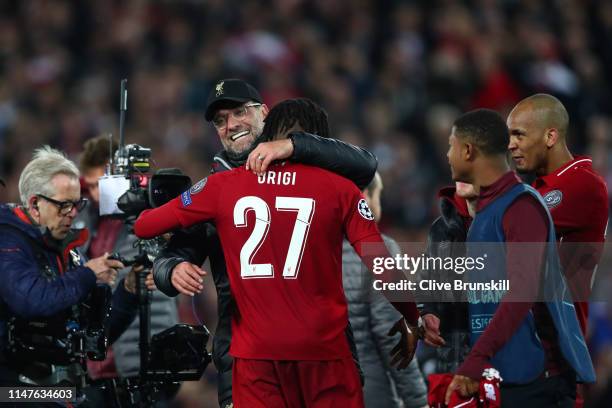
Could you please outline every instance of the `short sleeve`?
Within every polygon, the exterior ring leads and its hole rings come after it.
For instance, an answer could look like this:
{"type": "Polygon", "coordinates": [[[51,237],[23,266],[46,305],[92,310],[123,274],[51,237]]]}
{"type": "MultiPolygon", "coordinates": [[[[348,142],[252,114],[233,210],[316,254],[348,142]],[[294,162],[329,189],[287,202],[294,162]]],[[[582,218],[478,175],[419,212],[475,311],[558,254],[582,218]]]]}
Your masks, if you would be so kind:
{"type": "Polygon", "coordinates": [[[376,223],[374,219],[374,215],[367,203],[365,198],[361,193],[350,181],[342,179],[338,184],[338,190],[341,195],[341,208],[343,216],[345,236],[352,245],[371,236],[380,234],[376,223]]]}
{"type": "Polygon", "coordinates": [[[582,240],[596,242],[603,241],[603,236],[608,216],[608,199],[605,186],[586,177],[576,177],[559,189],[548,192],[544,196],[554,221],[556,230],[561,233],[570,232],[583,232],[582,236],[575,236],[582,240]]]}

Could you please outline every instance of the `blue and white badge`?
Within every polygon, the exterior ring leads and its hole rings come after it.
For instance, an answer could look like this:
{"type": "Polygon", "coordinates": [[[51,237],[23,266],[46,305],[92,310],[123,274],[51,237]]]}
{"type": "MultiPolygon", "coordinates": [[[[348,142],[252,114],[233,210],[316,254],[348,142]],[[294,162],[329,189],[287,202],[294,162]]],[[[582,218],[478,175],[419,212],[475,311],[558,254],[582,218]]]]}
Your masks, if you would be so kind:
{"type": "Polygon", "coordinates": [[[191,192],[188,190],[181,194],[181,200],[184,207],[187,207],[192,204],[191,192]]]}
{"type": "Polygon", "coordinates": [[[365,199],[361,199],[358,203],[358,211],[361,216],[367,220],[374,220],[374,216],[365,199]]]}
{"type": "Polygon", "coordinates": [[[543,198],[545,202],[548,209],[552,209],[559,205],[561,202],[563,197],[563,193],[559,190],[552,190],[544,195],[543,198]]]}
{"type": "Polygon", "coordinates": [[[189,191],[191,195],[194,195],[198,193],[203,189],[207,182],[207,178],[205,178],[199,181],[191,187],[189,191]]]}

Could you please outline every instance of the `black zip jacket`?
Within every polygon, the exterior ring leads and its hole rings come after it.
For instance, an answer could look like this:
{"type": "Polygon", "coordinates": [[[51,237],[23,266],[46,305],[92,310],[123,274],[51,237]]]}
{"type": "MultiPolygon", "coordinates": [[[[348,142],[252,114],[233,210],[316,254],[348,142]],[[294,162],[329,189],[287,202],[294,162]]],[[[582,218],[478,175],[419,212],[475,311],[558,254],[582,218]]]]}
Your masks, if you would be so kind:
{"type": "MultiPolygon", "coordinates": [[[[231,337],[231,321],[232,311],[235,306],[231,296],[225,261],[219,238],[214,225],[210,223],[202,223],[189,229],[176,232],[165,249],[159,255],[154,262],[154,278],[157,288],[167,296],[177,296],[178,292],[171,283],[172,270],[178,264],[185,261],[198,265],[203,264],[206,259],[210,259],[212,273],[218,296],[218,323],[213,340],[213,360],[218,371],[218,392],[220,407],[226,407],[231,401],[231,372],[233,360],[229,353],[231,337]]],[[[292,161],[316,166],[334,172],[351,180],[361,189],[365,188],[373,179],[377,166],[377,159],[373,154],[363,149],[338,140],[321,137],[303,132],[292,132],[289,136],[295,146],[292,161]]],[[[231,160],[223,150],[214,157],[212,173],[230,170],[245,164],[231,160]]],[[[351,338],[350,328],[347,328],[347,336],[351,338]]],[[[353,355],[357,355],[352,343],[353,355]]]]}
{"type": "MultiPolygon", "coordinates": [[[[423,303],[419,305],[421,315],[432,314],[439,318],[441,335],[446,341],[446,345],[436,349],[436,372],[441,373],[455,372],[470,351],[467,300],[463,298],[453,297],[453,292],[445,294],[435,290],[434,295],[435,299],[428,299],[423,303]]],[[[467,236],[467,229],[466,220],[470,219],[465,201],[455,196],[455,187],[442,189],[439,193],[441,216],[435,220],[429,230],[427,246],[427,253],[428,257],[453,258],[465,256],[465,243],[467,236]]],[[[434,279],[439,282],[449,282],[449,271],[430,270],[425,272],[422,279],[434,279]]],[[[456,279],[462,275],[451,275],[456,279]]]]}

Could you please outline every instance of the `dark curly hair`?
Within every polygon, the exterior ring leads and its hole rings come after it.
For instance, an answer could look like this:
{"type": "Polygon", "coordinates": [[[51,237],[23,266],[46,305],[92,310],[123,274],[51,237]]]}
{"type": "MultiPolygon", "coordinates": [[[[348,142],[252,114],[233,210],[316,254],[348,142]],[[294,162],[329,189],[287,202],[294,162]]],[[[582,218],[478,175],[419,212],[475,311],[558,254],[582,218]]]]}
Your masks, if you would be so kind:
{"type": "Polygon", "coordinates": [[[308,98],[296,98],[283,101],[274,106],[269,112],[265,119],[265,124],[262,133],[264,140],[270,140],[280,134],[284,133],[295,125],[298,125],[303,131],[327,138],[330,132],[327,112],[317,104],[308,98]]]}

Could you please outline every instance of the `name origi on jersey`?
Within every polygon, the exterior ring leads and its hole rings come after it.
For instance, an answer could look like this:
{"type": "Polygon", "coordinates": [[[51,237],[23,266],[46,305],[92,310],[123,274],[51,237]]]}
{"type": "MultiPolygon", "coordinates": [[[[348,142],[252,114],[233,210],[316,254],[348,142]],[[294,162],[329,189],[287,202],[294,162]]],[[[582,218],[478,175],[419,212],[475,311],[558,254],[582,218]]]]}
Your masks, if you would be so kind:
{"type": "Polygon", "coordinates": [[[270,170],[265,173],[258,176],[258,183],[261,184],[288,185],[295,185],[296,173],[292,171],[274,171],[270,170]]]}

